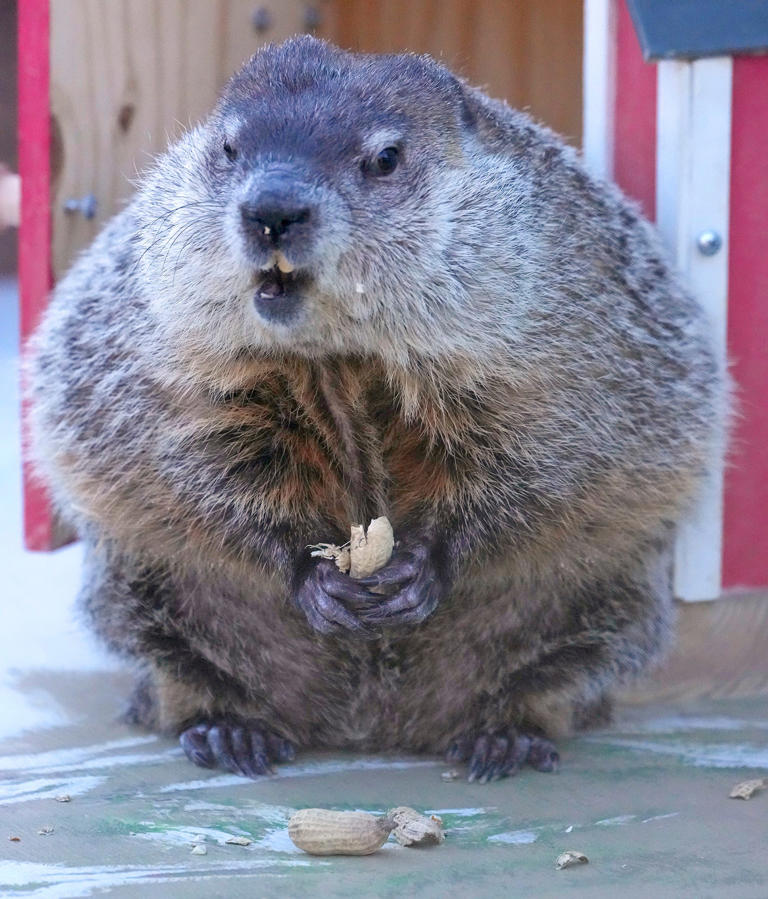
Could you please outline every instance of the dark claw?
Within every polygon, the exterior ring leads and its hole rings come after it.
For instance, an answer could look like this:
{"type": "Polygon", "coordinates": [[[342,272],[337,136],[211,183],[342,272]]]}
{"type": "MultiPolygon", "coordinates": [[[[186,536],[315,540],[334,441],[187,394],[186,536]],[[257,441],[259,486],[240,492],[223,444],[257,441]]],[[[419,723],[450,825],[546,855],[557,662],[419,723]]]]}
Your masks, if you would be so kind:
{"type": "Polygon", "coordinates": [[[180,743],[187,757],[195,764],[201,767],[211,768],[215,766],[215,759],[208,744],[206,736],[207,728],[205,725],[195,725],[182,732],[179,737],[180,743]]]}
{"type": "Polygon", "coordinates": [[[520,769],[527,758],[531,743],[531,738],[524,734],[515,734],[514,743],[506,757],[500,771],[500,777],[509,776],[514,776],[520,769]]]}
{"type": "Polygon", "coordinates": [[[292,761],[295,757],[295,750],[293,746],[289,741],[268,732],[267,737],[267,742],[268,756],[279,762],[288,761],[292,761]]]}
{"type": "Polygon", "coordinates": [[[464,761],[465,759],[461,753],[460,747],[458,742],[454,742],[445,753],[445,761],[449,763],[464,761]]]}
{"type": "Polygon", "coordinates": [[[363,624],[350,612],[334,599],[327,595],[320,593],[315,600],[315,606],[320,615],[325,621],[332,622],[345,628],[352,631],[362,631],[365,629],[363,624]]]}
{"type": "Polygon", "coordinates": [[[409,589],[398,595],[393,599],[383,603],[369,613],[362,613],[361,618],[369,626],[414,624],[424,621],[431,613],[437,605],[437,599],[432,597],[431,591],[427,592],[426,597],[421,597],[409,589]]]}
{"type": "Polygon", "coordinates": [[[355,608],[369,608],[378,602],[380,598],[370,593],[347,576],[340,573],[333,562],[326,560],[312,561],[311,566],[304,568],[296,583],[295,590],[295,600],[306,616],[311,627],[319,633],[330,634],[340,631],[347,631],[366,638],[374,636],[361,620],[343,603],[355,608]]]}
{"type": "Polygon", "coordinates": [[[184,730],[179,737],[180,743],[188,758],[194,763],[202,767],[221,767],[228,771],[253,778],[274,773],[270,761],[286,761],[295,757],[295,750],[290,742],[271,731],[260,722],[235,722],[222,719],[214,721],[199,723],[184,730]]]}
{"type": "Polygon", "coordinates": [[[418,575],[421,567],[412,554],[408,553],[394,556],[386,566],[378,571],[366,577],[357,579],[357,583],[365,587],[376,588],[384,587],[388,588],[399,587],[412,580],[418,575]]]}
{"type": "Polygon", "coordinates": [[[465,762],[471,757],[473,750],[474,740],[471,735],[465,734],[458,738],[449,748],[446,754],[446,762],[465,762]]]}
{"type": "Polygon", "coordinates": [[[234,727],[231,732],[232,752],[237,765],[237,771],[247,777],[254,777],[262,773],[256,767],[254,750],[249,732],[242,727],[234,727]]]}
{"type": "Polygon", "coordinates": [[[535,736],[531,738],[531,743],[527,758],[528,764],[540,772],[556,772],[559,768],[560,757],[553,743],[545,738],[535,736]]]}
{"type": "Polygon", "coordinates": [[[499,778],[501,770],[509,749],[509,740],[503,734],[499,734],[492,739],[488,756],[486,769],[480,779],[480,783],[486,783],[499,778]]]}
{"type": "Polygon", "coordinates": [[[357,606],[368,608],[379,601],[380,597],[370,592],[356,580],[351,579],[348,575],[343,574],[334,568],[334,570],[326,569],[321,569],[319,580],[326,593],[337,599],[342,600],[357,606]]]}
{"type": "Polygon", "coordinates": [[[275,773],[269,762],[267,743],[264,733],[260,728],[253,728],[250,732],[253,760],[253,768],[256,775],[267,775],[275,773]]]}
{"type": "Polygon", "coordinates": [[[538,771],[556,771],[559,766],[559,755],[552,742],[542,737],[519,734],[510,728],[506,731],[482,732],[474,739],[465,735],[455,740],[451,745],[446,755],[447,762],[468,761],[468,782],[478,782],[483,784],[516,774],[526,761],[538,771]]]}
{"type": "Polygon", "coordinates": [[[230,728],[226,726],[214,725],[209,729],[207,737],[209,745],[216,760],[220,766],[233,773],[243,773],[234,756],[231,743],[231,732],[230,728]]]}
{"type": "Polygon", "coordinates": [[[469,763],[469,769],[468,780],[470,783],[481,778],[486,769],[490,746],[491,738],[489,734],[483,734],[476,740],[473,753],[469,763]]]}

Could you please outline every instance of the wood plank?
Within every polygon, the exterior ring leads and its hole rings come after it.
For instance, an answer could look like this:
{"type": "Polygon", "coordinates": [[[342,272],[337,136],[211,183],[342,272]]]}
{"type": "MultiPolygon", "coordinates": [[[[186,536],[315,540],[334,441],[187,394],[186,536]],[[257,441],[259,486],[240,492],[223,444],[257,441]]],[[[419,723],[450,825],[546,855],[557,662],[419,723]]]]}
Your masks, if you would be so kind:
{"type": "Polygon", "coordinates": [[[180,131],[206,114],[229,75],[265,41],[283,39],[303,29],[305,4],[297,0],[258,4],[268,11],[272,26],[258,33],[251,20],[256,7],[251,0],[111,0],[107,7],[101,0],[51,0],[51,98],[56,152],[52,193],[54,274],[60,278],[78,250],[88,245],[105,219],[117,211],[134,190],[132,181],[180,131]],[[63,210],[63,202],[92,195],[97,199],[97,213],[93,219],[63,210]]]}
{"type": "Polygon", "coordinates": [[[519,108],[527,108],[535,116],[576,144],[581,140],[582,26],[582,4],[573,0],[418,0],[391,0],[383,4],[374,0],[330,0],[323,8],[322,35],[346,48],[368,52],[427,52],[442,60],[458,73],[519,108]]]}
{"type": "Polygon", "coordinates": [[[580,145],[582,128],[582,100],[583,4],[569,0],[538,0],[527,5],[527,22],[525,48],[527,63],[527,103],[532,113],[558,131],[572,144],[580,145]]]}
{"type": "Polygon", "coordinates": [[[757,593],[728,595],[713,603],[679,603],[676,644],[665,663],[649,676],[621,695],[622,701],[635,704],[709,698],[740,698],[760,695],[768,697],[768,655],[765,650],[768,640],[768,593],[757,593]]]}

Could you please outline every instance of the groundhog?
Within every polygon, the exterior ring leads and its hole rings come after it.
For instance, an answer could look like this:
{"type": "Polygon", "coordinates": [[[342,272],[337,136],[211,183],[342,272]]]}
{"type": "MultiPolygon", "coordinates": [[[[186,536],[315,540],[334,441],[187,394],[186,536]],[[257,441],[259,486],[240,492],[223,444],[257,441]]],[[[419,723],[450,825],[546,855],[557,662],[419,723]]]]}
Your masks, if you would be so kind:
{"type": "Polygon", "coordinates": [[[259,50],[230,81],[210,116],[159,157],[131,203],[111,221],[58,286],[32,347],[31,393],[36,462],[61,514],[75,525],[87,548],[81,601],[100,636],[139,669],[130,720],[178,736],[192,762],[256,777],[301,748],[446,752],[451,761],[468,761],[468,779],[485,782],[515,773],[525,762],[545,772],[559,766],[554,739],[606,717],[610,689],[640,671],[666,647],[671,627],[670,547],[675,525],[691,506],[721,445],[725,377],[701,309],[670,269],[653,229],[615,187],[590,177],[576,152],[530,118],[475,89],[427,56],[358,54],[303,36],[259,50]],[[349,526],[387,515],[397,542],[390,563],[369,577],[354,581],[307,547],[349,539],[349,526]]]}

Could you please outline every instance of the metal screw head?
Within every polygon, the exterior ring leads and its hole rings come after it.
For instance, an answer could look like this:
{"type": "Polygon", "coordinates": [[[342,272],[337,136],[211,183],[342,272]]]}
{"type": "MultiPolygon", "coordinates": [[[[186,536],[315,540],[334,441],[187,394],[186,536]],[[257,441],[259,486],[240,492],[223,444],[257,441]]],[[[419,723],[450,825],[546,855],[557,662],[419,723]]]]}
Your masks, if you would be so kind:
{"type": "Polygon", "coordinates": [[[719,233],[711,229],[700,232],[696,240],[697,247],[702,254],[706,256],[713,256],[722,248],[722,238],[719,233]]]}
{"type": "Polygon", "coordinates": [[[322,14],[319,8],[313,4],[309,4],[305,7],[304,16],[304,31],[311,33],[316,32],[322,23],[322,14]]]}
{"type": "Polygon", "coordinates": [[[251,17],[251,21],[254,28],[258,33],[263,33],[270,29],[272,25],[272,12],[266,7],[258,7],[253,13],[251,17]]]}
{"type": "Polygon", "coordinates": [[[79,199],[74,198],[70,198],[64,201],[63,206],[64,211],[71,214],[80,212],[86,219],[93,219],[96,214],[98,206],[97,198],[92,194],[88,194],[79,199]]]}

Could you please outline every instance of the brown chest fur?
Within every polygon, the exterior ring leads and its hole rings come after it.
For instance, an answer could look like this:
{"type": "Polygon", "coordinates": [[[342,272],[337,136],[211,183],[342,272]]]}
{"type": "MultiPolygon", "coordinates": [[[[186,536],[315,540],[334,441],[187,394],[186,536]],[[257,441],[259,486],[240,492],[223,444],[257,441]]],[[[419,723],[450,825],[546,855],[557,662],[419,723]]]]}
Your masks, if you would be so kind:
{"type": "MultiPolygon", "coordinates": [[[[321,510],[330,525],[347,536],[350,523],[365,522],[380,515],[388,515],[395,525],[450,494],[449,458],[444,448],[437,447],[423,420],[408,420],[382,372],[371,363],[360,360],[335,360],[323,365],[294,360],[291,364],[259,371],[256,386],[225,395],[210,411],[217,421],[214,438],[229,470],[269,466],[272,472],[268,488],[258,500],[279,516],[290,510],[300,518],[306,510],[321,510]]],[[[336,535],[308,534],[307,539],[327,540],[336,535]]]]}

